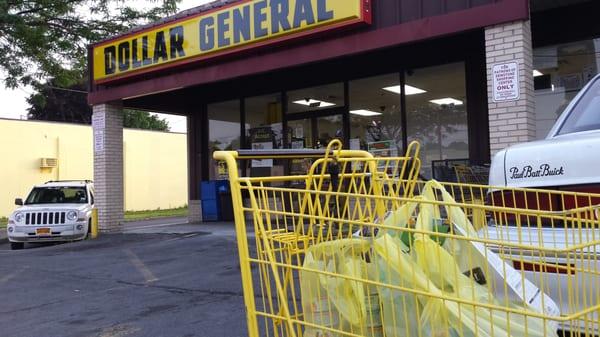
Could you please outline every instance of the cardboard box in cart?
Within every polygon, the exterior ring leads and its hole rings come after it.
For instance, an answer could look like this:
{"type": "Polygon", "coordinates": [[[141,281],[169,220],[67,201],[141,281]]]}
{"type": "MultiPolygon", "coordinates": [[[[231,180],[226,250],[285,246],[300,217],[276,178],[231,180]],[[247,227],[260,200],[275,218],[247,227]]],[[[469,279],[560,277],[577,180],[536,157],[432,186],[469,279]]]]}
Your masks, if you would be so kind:
{"type": "MultiPolygon", "coordinates": [[[[483,284],[490,283],[498,299],[506,298],[506,300],[519,304],[526,303],[529,308],[546,315],[553,316],[560,316],[560,310],[554,300],[547,295],[520,272],[516,270],[499,256],[486,247],[484,243],[473,241],[464,241],[470,252],[462,252],[463,257],[475,259],[468,264],[469,266],[478,265],[483,270],[485,279],[477,281],[483,284]],[[504,292],[504,282],[506,286],[507,293],[504,292]]],[[[455,233],[467,238],[469,234],[460,226],[453,225],[453,228],[455,233]]],[[[551,323],[553,328],[557,328],[557,323],[551,323]]]]}

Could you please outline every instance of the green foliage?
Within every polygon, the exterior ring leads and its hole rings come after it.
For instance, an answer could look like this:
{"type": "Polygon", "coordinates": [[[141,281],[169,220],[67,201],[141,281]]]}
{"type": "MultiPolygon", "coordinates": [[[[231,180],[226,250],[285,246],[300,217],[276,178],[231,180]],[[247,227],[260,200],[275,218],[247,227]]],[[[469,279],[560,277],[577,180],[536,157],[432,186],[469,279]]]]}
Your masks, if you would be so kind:
{"type": "Polygon", "coordinates": [[[170,209],[160,210],[162,209],[143,211],[129,211],[125,212],[125,221],[135,221],[152,219],[170,217],[184,217],[188,215],[188,206],[183,207],[174,209],[170,209]]]}
{"type": "Polygon", "coordinates": [[[76,84],[84,77],[87,61],[87,48],[89,44],[176,12],[178,0],[149,0],[153,3],[150,9],[140,10],[127,5],[145,3],[141,1],[100,0],[0,0],[0,71],[5,71],[4,85],[11,88],[40,82],[47,78],[53,78],[54,84],[61,87],[68,87],[76,84]]]}
{"type": "Polygon", "coordinates": [[[124,114],[124,127],[131,128],[148,130],[165,131],[169,131],[170,129],[167,121],[156,116],[144,111],[125,109],[124,114]]]}
{"type": "Polygon", "coordinates": [[[51,79],[46,84],[35,84],[36,93],[32,94],[27,100],[30,106],[28,110],[28,119],[86,124],[91,124],[91,119],[92,111],[87,102],[87,97],[85,80],[76,83],[65,88],[61,88],[55,79],[51,79]]]}
{"type": "Polygon", "coordinates": [[[6,217],[0,217],[0,228],[5,228],[7,226],[8,220],[6,217]]]}
{"type": "MultiPolygon", "coordinates": [[[[58,87],[57,81],[53,79],[44,84],[36,84],[35,86],[37,93],[30,96],[27,100],[30,106],[29,110],[28,119],[83,124],[91,124],[92,111],[91,107],[87,105],[87,98],[85,80],[65,88],[58,87]]],[[[124,127],[149,130],[164,131],[169,131],[169,126],[167,121],[159,118],[145,111],[124,109],[124,127]]]]}

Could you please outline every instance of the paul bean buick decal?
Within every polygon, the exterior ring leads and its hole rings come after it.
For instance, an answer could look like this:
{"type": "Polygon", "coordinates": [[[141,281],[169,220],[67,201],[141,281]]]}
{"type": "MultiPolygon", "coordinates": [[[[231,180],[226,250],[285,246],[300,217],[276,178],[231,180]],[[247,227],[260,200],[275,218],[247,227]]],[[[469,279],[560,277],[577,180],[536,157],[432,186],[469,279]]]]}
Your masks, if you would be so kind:
{"type": "Polygon", "coordinates": [[[539,166],[539,169],[537,169],[532,166],[525,166],[521,168],[515,167],[510,168],[509,171],[511,175],[509,179],[518,179],[535,178],[555,176],[561,176],[565,174],[564,167],[556,168],[557,167],[552,167],[548,164],[543,164],[539,166]]]}

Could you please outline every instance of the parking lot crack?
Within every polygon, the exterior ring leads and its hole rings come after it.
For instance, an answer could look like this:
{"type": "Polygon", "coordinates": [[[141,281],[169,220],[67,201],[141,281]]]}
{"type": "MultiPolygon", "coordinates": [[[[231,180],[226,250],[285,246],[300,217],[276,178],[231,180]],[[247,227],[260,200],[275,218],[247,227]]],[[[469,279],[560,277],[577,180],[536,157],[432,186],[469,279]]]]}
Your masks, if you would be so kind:
{"type": "Polygon", "coordinates": [[[243,297],[243,292],[229,291],[210,290],[198,289],[194,289],[178,287],[162,285],[154,284],[142,283],[130,282],[119,280],[118,279],[117,283],[126,285],[130,286],[159,289],[167,291],[172,293],[183,294],[198,294],[215,295],[222,296],[239,297],[243,297]]]}
{"type": "Polygon", "coordinates": [[[0,314],[12,314],[21,312],[25,312],[33,310],[39,309],[57,304],[59,304],[65,302],[65,300],[59,300],[55,301],[49,302],[33,306],[14,310],[6,311],[0,311],[0,314]]]}

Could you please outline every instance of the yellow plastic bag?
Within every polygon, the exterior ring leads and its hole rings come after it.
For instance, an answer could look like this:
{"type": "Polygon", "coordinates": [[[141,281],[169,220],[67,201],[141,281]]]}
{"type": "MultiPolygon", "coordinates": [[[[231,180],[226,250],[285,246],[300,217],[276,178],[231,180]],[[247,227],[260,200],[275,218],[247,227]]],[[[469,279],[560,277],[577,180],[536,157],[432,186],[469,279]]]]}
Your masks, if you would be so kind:
{"type": "MultiPolygon", "coordinates": [[[[453,257],[457,261],[460,271],[471,275],[480,274],[482,283],[486,285],[489,294],[506,306],[514,305],[525,306],[527,310],[552,316],[560,316],[560,310],[552,298],[545,294],[535,285],[514,269],[512,265],[502,260],[500,256],[489,249],[485,244],[469,240],[469,238],[479,238],[474,226],[461,207],[452,204],[456,203],[452,197],[441,184],[435,181],[429,181],[424,190],[424,200],[437,201],[436,196],[441,196],[447,216],[452,225],[454,234],[459,239],[449,240],[443,246],[453,257]]],[[[424,220],[416,224],[423,230],[431,231],[430,224],[432,220],[424,218],[432,214],[424,211],[423,216],[424,220]]],[[[548,321],[546,327],[549,332],[557,329],[558,324],[553,321],[548,321]]],[[[474,217],[472,221],[481,221],[481,217],[474,217]]],[[[435,216],[439,214],[439,210],[434,210],[435,216]]],[[[443,208],[438,205],[433,208],[443,208]]]]}
{"type": "MultiPolygon", "coordinates": [[[[368,318],[367,311],[365,284],[361,281],[368,277],[367,264],[363,257],[371,248],[370,241],[363,239],[345,239],[326,242],[310,247],[306,255],[300,277],[303,311],[307,322],[335,330],[344,331],[353,330],[352,326],[363,326],[368,318]],[[348,279],[339,275],[351,277],[357,280],[348,279]]],[[[307,327],[305,334],[320,336],[335,336],[327,329],[320,330],[307,327]]]]}
{"type": "MultiPolygon", "coordinates": [[[[411,272],[416,270],[413,257],[409,256],[410,249],[410,239],[413,235],[402,230],[408,227],[414,227],[414,218],[416,218],[419,203],[415,201],[406,203],[396,210],[388,213],[383,222],[384,227],[378,231],[378,240],[374,240],[374,262],[376,279],[383,284],[389,284],[409,289],[413,289],[416,285],[409,279],[401,277],[400,272],[411,272]],[[392,268],[388,261],[398,261],[402,258],[406,264],[403,269],[392,268]]],[[[430,325],[421,326],[417,324],[419,315],[423,308],[416,295],[408,292],[383,286],[377,288],[381,305],[381,312],[385,336],[430,336],[430,325]]],[[[417,201],[421,197],[415,197],[417,201]]]]}
{"type": "MultiPolygon", "coordinates": [[[[468,251],[463,247],[463,240],[446,240],[443,246],[431,237],[435,234],[433,224],[442,214],[442,208],[449,221],[459,226],[470,236],[477,236],[476,231],[460,207],[447,205],[455,201],[437,182],[433,181],[426,184],[421,197],[413,203],[405,205],[388,217],[391,221],[383,223],[389,226],[395,224],[400,228],[406,227],[410,222],[407,216],[413,217],[417,214],[415,229],[431,234],[416,234],[410,247],[403,243],[397,231],[389,230],[380,232],[374,243],[381,274],[389,278],[382,278],[382,283],[394,284],[408,291],[387,290],[388,295],[395,293],[391,298],[401,298],[405,304],[408,298],[411,304],[410,308],[400,306],[384,299],[384,293],[380,292],[384,308],[383,315],[384,326],[388,336],[530,336],[556,336],[552,326],[539,319],[517,314],[508,314],[503,310],[491,310],[483,307],[482,304],[496,305],[506,307],[506,301],[500,303],[489,288],[479,285],[470,277],[464,274],[465,269],[473,265],[472,258],[463,256],[468,251]],[[436,188],[440,193],[445,206],[438,206],[431,202],[437,202],[436,188]],[[415,319],[401,309],[412,309],[420,319],[415,319]],[[468,303],[442,299],[442,297],[451,298],[458,298],[468,303]],[[416,295],[415,291],[429,294],[425,296],[416,295]]],[[[523,311],[528,311],[514,303],[511,308],[523,311]]]]}
{"type": "MultiPolygon", "coordinates": [[[[379,236],[374,242],[374,248],[376,252],[376,259],[381,283],[388,284],[407,289],[425,289],[421,286],[427,283],[427,279],[409,253],[409,249],[398,236],[395,237],[386,233],[379,236]]],[[[378,290],[382,308],[382,316],[383,326],[386,336],[431,336],[431,329],[429,324],[418,324],[421,311],[423,311],[423,307],[416,294],[410,292],[389,287],[381,286],[378,290]]]]}

